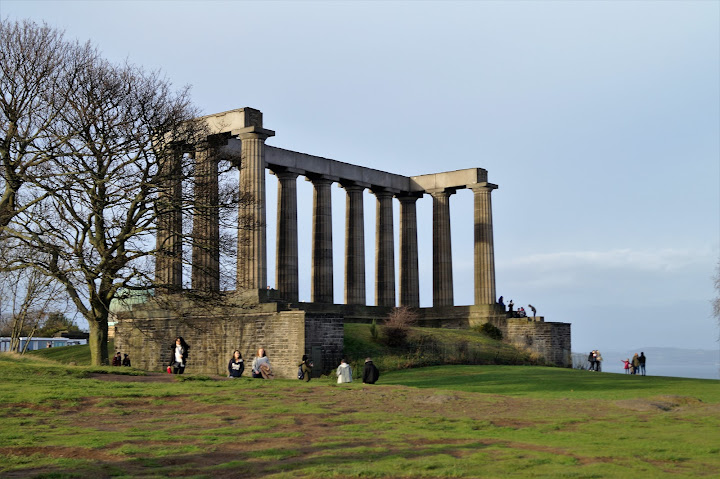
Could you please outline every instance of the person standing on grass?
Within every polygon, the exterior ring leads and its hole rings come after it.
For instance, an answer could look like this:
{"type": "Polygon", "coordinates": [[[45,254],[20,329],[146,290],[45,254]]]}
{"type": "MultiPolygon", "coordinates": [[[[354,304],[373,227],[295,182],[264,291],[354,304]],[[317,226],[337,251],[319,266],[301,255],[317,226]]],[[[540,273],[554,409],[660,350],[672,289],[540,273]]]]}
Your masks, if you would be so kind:
{"type": "Polygon", "coordinates": [[[228,367],[228,377],[235,378],[240,378],[244,371],[244,362],[240,351],[236,349],[233,354],[233,356],[229,362],[228,367]]]}
{"type": "Polygon", "coordinates": [[[630,361],[629,359],[621,360],[624,364],[623,369],[625,370],[625,374],[630,374],[630,361]]]}
{"type": "Polygon", "coordinates": [[[266,379],[272,375],[270,363],[265,350],[263,348],[259,348],[257,354],[253,361],[251,365],[253,378],[266,379]]]}
{"type": "Polygon", "coordinates": [[[189,346],[182,337],[176,337],[174,344],[170,346],[172,353],[172,360],[171,365],[173,374],[183,374],[185,369],[189,353],[189,346]]]}
{"type": "Polygon", "coordinates": [[[309,359],[307,355],[303,355],[302,358],[301,363],[298,364],[299,371],[298,375],[298,379],[308,382],[311,380],[311,376],[313,363],[309,359]]]}
{"type": "Polygon", "coordinates": [[[372,362],[371,358],[365,358],[365,364],[363,374],[363,383],[368,384],[374,384],[379,378],[379,371],[377,367],[372,362]]]}
{"type": "Polygon", "coordinates": [[[645,367],[646,361],[646,357],[643,352],[641,352],[639,358],[638,357],[640,369],[641,374],[644,376],[646,375],[646,371],[645,367]]]}
{"type": "Polygon", "coordinates": [[[348,383],[352,382],[352,371],[350,366],[347,362],[345,358],[343,358],[340,365],[337,370],[336,374],[338,378],[337,383],[339,384],[344,383],[348,383]]]}
{"type": "Polygon", "coordinates": [[[590,371],[594,371],[595,369],[595,356],[594,351],[591,351],[588,356],[589,368],[588,368],[590,371]]]}
{"type": "Polygon", "coordinates": [[[603,360],[603,359],[599,350],[595,350],[595,355],[596,366],[595,368],[596,372],[601,372],[601,364],[603,360]]]}
{"type": "Polygon", "coordinates": [[[639,368],[640,364],[638,355],[639,354],[635,353],[632,359],[631,366],[632,364],[632,373],[630,373],[634,375],[638,373],[639,368]]]}
{"type": "Polygon", "coordinates": [[[119,352],[117,352],[112,361],[112,366],[121,366],[122,364],[122,360],[121,353],[119,352]]]}

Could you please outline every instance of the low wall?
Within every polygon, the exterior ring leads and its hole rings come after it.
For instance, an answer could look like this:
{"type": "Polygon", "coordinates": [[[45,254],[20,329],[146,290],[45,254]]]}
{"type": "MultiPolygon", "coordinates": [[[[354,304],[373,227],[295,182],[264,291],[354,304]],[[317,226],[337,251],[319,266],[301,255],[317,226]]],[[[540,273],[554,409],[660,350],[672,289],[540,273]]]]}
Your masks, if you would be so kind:
{"type": "Polygon", "coordinates": [[[244,375],[250,376],[250,366],[258,348],[265,348],[277,377],[296,378],[297,366],[303,354],[315,355],[317,359],[313,375],[318,376],[336,367],[342,354],[343,340],[342,317],[311,315],[299,310],[278,311],[276,304],[259,304],[254,308],[234,303],[232,299],[198,303],[179,297],[173,302],[151,302],[133,307],[132,311],[120,313],[115,328],[115,350],[129,354],[134,366],[145,370],[163,371],[171,361],[174,338],[181,335],[190,347],[186,372],[227,375],[227,365],[235,349],[240,349],[246,364],[244,375]]]}
{"type": "Polygon", "coordinates": [[[544,318],[538,317],[533,322],[533,318],[509,318],[502,321],[493,321],[493,323],[500,328],[506,341],[518,348],[523,349],[542,358],[547,362],[563,367],[572,367],[571,346],[571,323],[544,322],[544,318]]]}

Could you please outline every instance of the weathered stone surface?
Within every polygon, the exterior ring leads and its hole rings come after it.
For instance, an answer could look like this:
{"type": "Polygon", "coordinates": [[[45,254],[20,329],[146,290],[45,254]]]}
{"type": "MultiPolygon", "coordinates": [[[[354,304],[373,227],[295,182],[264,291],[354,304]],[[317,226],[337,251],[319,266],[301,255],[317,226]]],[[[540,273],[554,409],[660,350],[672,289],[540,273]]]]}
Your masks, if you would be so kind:
{"type": "Polygon", "coordinates": [[[276,257],[276,278],[275,287],[284,299],[291,302],[297,302],[299,293],[298,260],[297,200],[297,173],[287,172],[277,172],[278,182],[277,234],[276,257]]]}
{"type": "Polygon", "coordinates": [[[399,275],[400,291],[399,306],[407,306],[416,308],[420,306],[419,287],[417,227],[416,202],[419,196],[397,196],[400,203],[399,213],[400,215],[399,223],[400,231],[399,244],[400,242],[399,263],[400,273],[399,275]]]}
{"type": "Polygon", "coordinates": [[[374,191],[377,201],[376,214],[375,271],[376,275],[375,286],[375,292],[376,306],[396,306],[395,291],[395,271],[393,217],[393,207],[392,202],[393,194],[385,191],[374,191]]]}
{"type": "Polygon", "coordinates": [[[332,215],[331,194],[330,188],[332,184],[332,180],[322,177],[315,177],[311,178],[314,187],[313,207],[312,252],[311,289],[312,302],[327,303],[333,304],[333,294],[334,290],[333,279],[332,215]]]}
{"type": "Polygon", "coordinates": [[[364,223],[363,194],[365,187],[354,184],[343,184],[347,194],[346,201],[345,268],[345,304],[352,304],[365,305],[366,301],[364,223]]]}
{"type": "Polygon", "coordinates": [[[452,306],[454,302],[452,262],[449,198],[455,190],[432,191],[433,203],[433,306],[452,306]]]}

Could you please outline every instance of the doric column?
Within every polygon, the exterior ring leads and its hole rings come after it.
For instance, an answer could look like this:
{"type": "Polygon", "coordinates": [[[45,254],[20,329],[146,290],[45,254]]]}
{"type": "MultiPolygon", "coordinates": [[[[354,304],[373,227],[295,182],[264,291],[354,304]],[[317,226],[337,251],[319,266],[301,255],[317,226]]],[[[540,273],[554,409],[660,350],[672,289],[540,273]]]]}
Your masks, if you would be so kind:
{"type": "Polygon", "coordinates": [[[165,161],[161,166],[161,177],[156,206],[157,212],[155,280],[158,292],[174,292],[182,290],[182,152],[178,151],[175,155],[165,161]]]}
{"type": "Polygon", "coordinates": [[[376,219],[376,242],[375,271],[376,275],[375,284],[375,298],[377,306],[396,306],[395,293],[394,245],[393,222],[393,208],[392,201],[394,194],[384,191],[373,191],[377,198],[376,219]]]}
{"type": "Polygon", "coordinates": [[[297,195],[297,181],[298,173],[284,171],[275,173],[278,179],[277,237],[276,252],[276,276],[275,287],[287,301],[295,302],[299,300],[298,261],[297,195]]]}
{"type": "Polygon", "coordinates": [[[418,254],[417,231],[416,203],[418,196],[397,196],[400,203],[399,213],[400,217],[399,222],[400,232],[399,236],[400,240],[400,256],[399,260],[400,273],[399,277],[400,285],[400,295],[399,302],[400,306],[406,306],[418,308],[420,305],[419,292],[418,254]]]}
{"type": "Polygon", "coordinates": [[[345,304],[366,305],[365,263],[364,220],[363,195],[365,187],[354,184],[343,184],[347,194],[346,203],[345,253],[345,304]]]}
{"type": "Polygon", "coordinates": [[[311,301],[321,303],[333,303],[333,273],[332,240],[332,228],[331,187],[333,180],[321,177],[310,178],[314,187],[313,206],[312,248],[311,291],[311,301]]]}
{"type": "Polygon", "coordinates": [[[217,292],[220,288],[219,259],[219,210],[218,187],[218,163],[215,150],[211,145],[195,152],[195,176],[194,203],[192,244],[192,267],[191,278],[192,288],[199,291],[217,292]]]}
{"type": "Polygon", "coordinates": [[[493,230],[492,216],[491,193],[493,189],[497,189],[496,185],[488,183],[482,183],[472,187],[474,194],[474,281],[475,305],[495,304],[496,299],[493,230]]]}
{"type": "Polygon", "coordinates": [[[433,196],[433,306],[454,306],[453,291],[452,260],[450,222],[449,197],[455,190],[445,189],[428,192],[433,196]]]}
{"type": "Polygon", "coordinates": [[[274,135],[273,131],[254,126],[250,126],[233,132],[241,141],[240,188],[241,196],[238,219],[237,289],[265,289],[267,285],[266,215],[265,200],[265,174],[264,143],[267,138],[274,135]]]}

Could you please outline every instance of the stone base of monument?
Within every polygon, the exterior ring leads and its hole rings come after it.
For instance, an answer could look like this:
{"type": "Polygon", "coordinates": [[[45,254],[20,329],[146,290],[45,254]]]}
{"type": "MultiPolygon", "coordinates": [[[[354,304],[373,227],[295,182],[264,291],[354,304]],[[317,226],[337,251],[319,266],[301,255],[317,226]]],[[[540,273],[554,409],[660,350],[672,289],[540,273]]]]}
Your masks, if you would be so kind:
{"type": "MultiPolygon", "coordinates": [[[[258,348],[265,348],[277,377],[296,378],[298,364],[305,353],[314,361],[313,376],[327,374],[337,367],[343,354],[343,326],[345,322],[371,323],[375,319],[379,324],[393,308],[386,307],[305,303],[288,303],[278,300],[274,291],[258,290],[240,294],[232,293],[205,296],[186,293],[163,296],[132,306],[131,310],[118,313],[114,329],[116,350],[130,355],[134,366],[151,371],[163,371],[171,361],[171,346],[177,336],[182,336],[191,347],[186,372],[226,375],[228,362],[234,350],[239,348],[246,363],[246,375],[250,375],[250,364],[258,348]]],[[[496,305],[480,305],[427,308],[418,308],[418,326],[462,329],[478,326],[489,321],[502,331],[504,340],[552,364],[571,368],[570,324],[547,322],[542,318],[512,318],[496,305]]]]}

